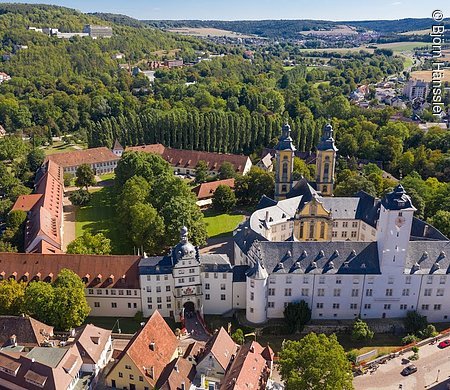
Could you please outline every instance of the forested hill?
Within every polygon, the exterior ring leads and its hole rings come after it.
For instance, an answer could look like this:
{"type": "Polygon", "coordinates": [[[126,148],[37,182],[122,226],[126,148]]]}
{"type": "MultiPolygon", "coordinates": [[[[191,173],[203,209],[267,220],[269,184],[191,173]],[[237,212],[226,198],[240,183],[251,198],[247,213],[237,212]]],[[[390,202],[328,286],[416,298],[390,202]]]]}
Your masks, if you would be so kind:
{"type": "MultiPolygon", "coordinates": [[[[390,34],[417,30],[430,29],[434,21],[430,18],[417,19],[409,18],[408,19],[394,20],[358,21],[345,21],[341,22],[314,20],[257,20],[230,21],[208,20],[182,20],[178,21],[168,20],[148,20],[143,22],[158,28],[202,27],[209,27],[233,31],[244,34],[252,34],[269,38],[298,38],[300,32],[324,30],[330,30],[339,25],[346,25],[355,27],[360,30],[374,30],[382,34],[390,34]]],[[[445,19],[446,24],[450,24],[450,19],[445,19]]]]}

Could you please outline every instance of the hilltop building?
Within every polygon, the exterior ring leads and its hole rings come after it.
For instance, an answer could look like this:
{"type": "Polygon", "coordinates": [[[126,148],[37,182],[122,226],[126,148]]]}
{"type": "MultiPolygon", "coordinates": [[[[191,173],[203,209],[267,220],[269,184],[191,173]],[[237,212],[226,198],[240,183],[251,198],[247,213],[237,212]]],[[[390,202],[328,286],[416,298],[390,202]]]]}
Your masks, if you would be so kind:
{"type": "Polygon", "coordinates": [[[412,79],[405,84],[403,91],[403,94],[411,101],[412,101],[419,98],[419,99],[426,100],[429,90],[429,83],[422,80],[418,80],[412,79]]]}

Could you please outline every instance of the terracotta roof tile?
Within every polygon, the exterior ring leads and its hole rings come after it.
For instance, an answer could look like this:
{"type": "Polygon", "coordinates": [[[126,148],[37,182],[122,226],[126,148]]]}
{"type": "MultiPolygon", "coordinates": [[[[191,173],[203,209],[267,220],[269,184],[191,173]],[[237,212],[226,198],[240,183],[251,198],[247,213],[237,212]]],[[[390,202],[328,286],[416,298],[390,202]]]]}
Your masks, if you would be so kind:
{"type": "Polygon", "coordinates": [[[97,147],[99,148],[94,148],[53,154],[47,157],[46,159],[54,162],[62,167],[69,167],[78,166],[84,164],[92,164],[104,162],[115,161],[119,160],[121,158],[114,154],[111,150],[106,147],[97,147]]]}
{"type": "Polygon", "coordinates": [[[258,342],[250,342],[242,346],[236,356],[232,364],[226,373],[219,390],[264,390],[271,371],[271,361],[267,361],[263,355],[267,348],[263,348],[258,342]]]}
{"type": "Polygon", "coordinates": [[[70,269],[83,279],[87,287],[104,288],[112,288],[135,289],[139,288],[138,264],[139,260],[139,256],[120,255],[93,255],[59,254],[21,253],[0,253],[0,273],[4,271],[5,279],[16,273],[16,280],[25,279],[29,281],[33,279],[49,281],[57,276],[61,269],[66,268],[70,269]],[[113,274],[112,280],[108,277],[113,274]],[[98,278],[99,275],[103,275],[102,277],[98,278]]]}
{"type": "Polygon", "coordinates": [[[199,200],[202,199],[206,199],[211,198],[219,185],[223,185],[227,186],[231,188],[234,188],[235,183],[235,179],[231,178],[233,179],[227,179],[215,181],[212,182],[202,183],[193,188],[192,187],[192,192],[194,192],[199,200]]]}
{"type": "Polygon", "coordinates": [[[174,148],[165,147],[161,144],[153,144],[149,145],[127,147],[125,151],[143,151],[143,152],[159,154],[168,162],[173,166],[183,168],[194,169],[199,161],[204,161],[208,164],[208,169],[218,171],[223,162],[228,162],[232,164],[236,170],[236,172],[242,173],[249,158],[248,156],[242,155],[229,154],[191,150],[173,149],[174,148]]]}
{"type": "Polygon", "coordinates": [[[12,210],[21,210],[26,212],[30,211],[37,202],[41,199],[43,195],[41,194],[31,194],[27,195],[22,195],[18,197],[12,208],[12,210]]]}
{"type": "Polygon", "coordinates": [[[178,357],[168,364],[160,376],[157,382],[156,388],[160,390],[174,390],[189,389],[192,382],[195,377],[195,368],[193,364],[184,358],[178,357]]]}
{"type": "Polygon", "coordinates": [[[159,312],[155,311],[147,322],[135,335],[123,351],[116,364],[119,364],[122,357],[126,354],[134,362],[136,366],[152,385],[155,386],[158,378],[162,373],[164,369],[171,361],[177,349],[178,341],[176,337],[159,312]]]}
{"type": "Polygon", "coordinates": [[[76,344],[79,350],[82,357],[84,363],[91,364],[97,363],[100,359],[102,353],[106,346],[111,335],[111,330],[102,329],[91,324],[87,324],[82,327],[76,330],[76,344]]]}
{"type": "Polygon", "coordinates": [[[17,343],[20,345],[33,346],[40,346],[48,337],[53,335],[53,327],[45,324],[30,317],[14,316],[0,316],[0,347],[4,346],[8,344],[11,336],[15,335],[17,343]]]}
{"type": "Polygon", "coordinates": [[[211,352],[224,370],[228,367],[232,357],[237,351],[237,345],[228,334],[222,326],[219,331],[215,333],[213,337],[208,341],[202,354],[198,361],[200,361],[206,356],[211,352]]]}

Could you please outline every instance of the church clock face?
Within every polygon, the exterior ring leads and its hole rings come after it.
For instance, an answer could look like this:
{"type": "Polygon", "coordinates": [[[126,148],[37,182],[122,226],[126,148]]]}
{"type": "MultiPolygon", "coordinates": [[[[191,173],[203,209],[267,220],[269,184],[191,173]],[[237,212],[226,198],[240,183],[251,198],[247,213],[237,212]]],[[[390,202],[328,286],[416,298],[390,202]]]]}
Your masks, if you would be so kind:
{"type": "Polygon", "coordinates": [[[398,216],[395,221],[396,226],[399,228],[403,226],[405,222],[405,217],[401,216],[398,216]]]}

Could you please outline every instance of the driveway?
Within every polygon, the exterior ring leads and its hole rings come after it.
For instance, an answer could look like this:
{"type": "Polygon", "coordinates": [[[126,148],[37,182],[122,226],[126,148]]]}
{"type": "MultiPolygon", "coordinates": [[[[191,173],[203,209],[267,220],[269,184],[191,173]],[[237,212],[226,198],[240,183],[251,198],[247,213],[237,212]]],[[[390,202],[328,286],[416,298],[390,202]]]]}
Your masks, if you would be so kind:
{"type": "Polygon", "coordinates": [[[450,347],[442,350],[437,347],[437,344],[431,345],[427,344],[419,349],[419,360],[410,362],[406,364],[402,364],[402,360],[412,355],[412,351],[393,359],[384,364],[380,364],[377,370],[373,374],[367,373],[354,379],[354,386],[356,390],[375,390],[386,389],[394,390],[399,389],[408,390],[419,389],[448,390],[447,383],[450,382],[450,347]],[[407,377],[403,377],[400,373],[404,367],[410,364],[415,364],[419,371],[407,377]]]}
{"type": "Polygon", "coordinates": [[[72,205],[70,201],[67,196],[64,196],[63,201],[63,227],[62,248],[63,252],[66,252],[68,244],[76,238],[76,207],[72,205]]]}

